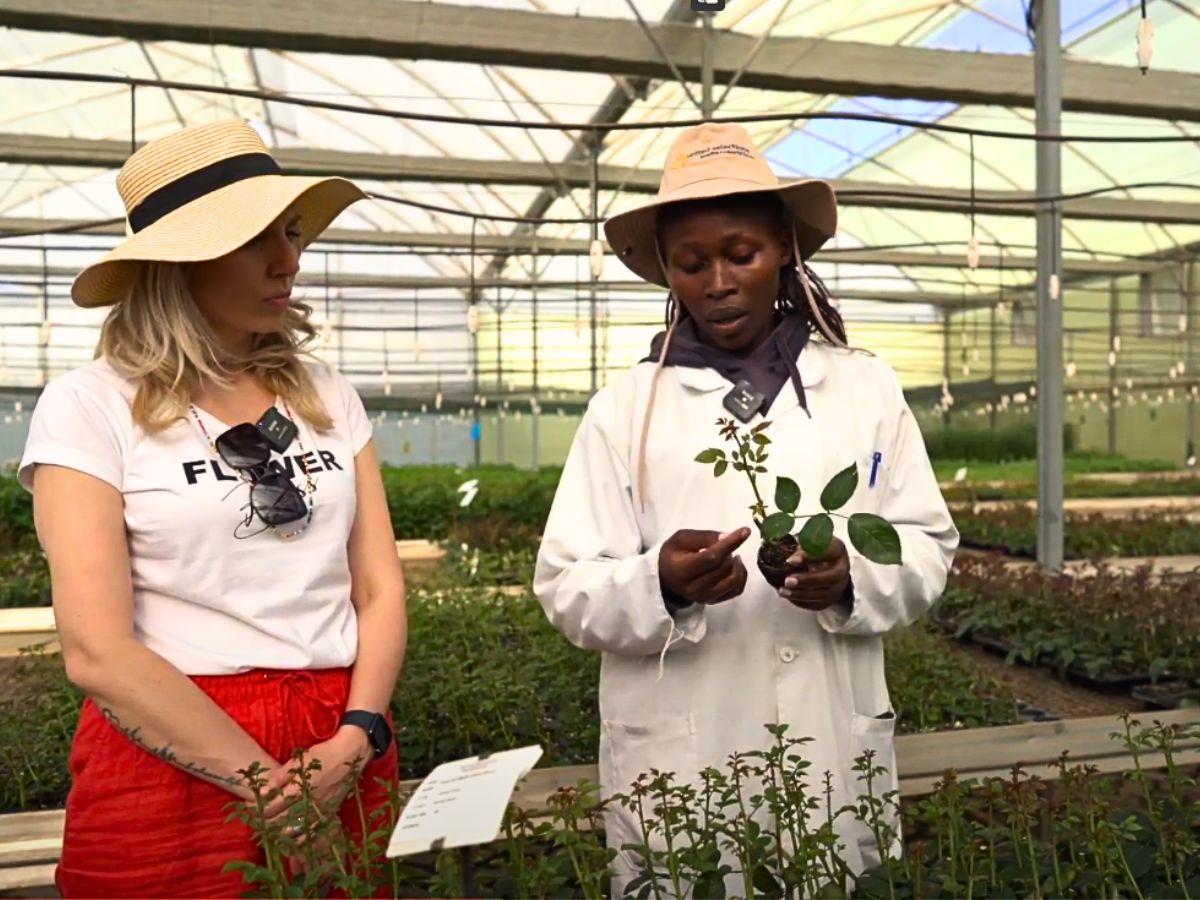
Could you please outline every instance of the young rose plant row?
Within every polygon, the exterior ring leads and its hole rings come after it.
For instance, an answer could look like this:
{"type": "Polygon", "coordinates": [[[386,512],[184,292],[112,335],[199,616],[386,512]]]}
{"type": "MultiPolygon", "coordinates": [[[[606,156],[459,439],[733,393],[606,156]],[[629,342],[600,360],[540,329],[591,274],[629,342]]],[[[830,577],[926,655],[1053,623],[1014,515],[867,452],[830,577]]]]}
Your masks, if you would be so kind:
{"type": "MultiPolygon", "coordinates": [[[[422,777],[440,763],[480,753],[537,743],[546,748],[541,766],[594,763],[598,745],[598,655],[574,648],[548,624],[540,607],[530,595],[510,596],[476,588],[453,588],[438,591],[418,590],[410,597],[410,641],[405,670],[392,704],[404,778],[422,777]]],[[[59,657],[33,656],[6,662],[0,706],[0,812],[62,806],[68,785],[66,758],[81,698],[65,679],[59,657]]],[[[950,639],[915,628],[889,639],[887,673],[902,732],[1009,724],[1018,719],[1018,704],[1008,688],[982,671],[968,656],[956,651],[950,639]]]]}
{"type": "MultiPolygon", "coordinates": [[[[1194,773],[1174,765],[1158,776],[1140,770],[1102,778],[1064,761],[1058,789],[1020,774],[970,787],[949,776],[932,796],[904,802],[879,794],[876,761],[861,759],[860,801],[842,810],[827,808],[823,776],[804,761],[804,742],[779,729],[764,733],[762,750],[702,776],[703,793],[667,774],[652,773],[611,802],[624,803],[662,824],[650,826],[651,845],[633,849],[643,860],[636,896],[666,898],[687,884],[697,884],[695,896],[851,896],[864,898],[945,896],[1200,897],[1200,809],[1194,773]],[[830,823],[858,819],[889,846],[897,806],[904,816],[905,855],[858,878],[850,876],[830,823]],[[664,852],[668,831],[675,850],[664,852]]],[[[420,777],[440,762],[487,750],[539,742],[546,748],[545,766],[593,761],[596,743],[596,657],[575,650],[550,629],[533,599],[470,589],[414,593],[411,658],[394,704],[405,777],[420,777]]],[[[255,805],[240,809],[267,851],[261,864],[239,861],[253,896],[323,897],[337,887],[350,896],[606,897],[608,862],[594,785],[553,796],[549,815],[537,817],[511,809],[499,843],[480,849],[473,866],[474,891],[468,891],[455,852],[370,866],[357,864],[353,851],[309,802],[297,805],[293,821],[267,826],[255,805]],[[310,855],[306,872],[295,874],[283,868],[284,857],[310,855]],[[328,839],[332,850],[318,855],[296,835],[328,839]]],[[[80,700],[53,657],[30,656],[10,666],[0,710],[0,789],[6,809],[61,806],[67,786],[66,752],[80,700]]],[[[1016,715],[1012,695],[955,654],[944,638],[917,629],[889,640],[888,676],[902,731],[1007,723],[1016,715]]],[[[1134,754],[1173,752],[1180,735],[1170,729],[1130,727],[1112,724],[1134,754]]],[[[383,849],[405,797],[395,796],[390,809],[368,829],[375,857],[383,849]]]]}
{"type": "MultiPolygon", "coordinates": [[[[604,804],[587,782],[552,794],[543,814],[509,808],[498,842],[470,851],[469,864],[455,851],[384,861],[381,855],[405,798],[394,794],[392,806],[367,825],[364,846],[349,846],[333,817],[321,815],[305,789],[286,822],[267,824],[263,815],[266,796],[240,810],[264,849],[262,861],[231,861],[228,866],[242,872],[251,896],[323,897],[338,889],[348,896],[549,898],[609,896],[609,867],[615,852],[603,846],[603,809],[608,803],[624,806],[641,819],[646,840],[624,846],[638,872],[625,896],[642,898],[711,897],[802,897],[911,898],[937,897],[1192,898],[1200,895],[1200,798],[1194,773],[1180,765],[1179,740],[1200,738],[1200,728],[1145,727],[1127,719],[1114,722],[1113,738],[1131,755],[1130,770],[1106,777],[1061,757],[1055,783],[1028,777],[1018,768],[1008,777],[965,783],[948,771],[929,796],[905,800],[880,790],[881,766],[868,754],[856,760],[859,799],[839,809],[831,805],[827,775],[813,770],[805,758],[805,739],[788,735],[786,727],[767,727],[761,750],[732,757],[725,766],[694,774],[648,772],[604,804]],[[861,874],[851,870],[837,832],[854,823],[880,846],[904,848],[861,874]],[[1166,758],[1164,771],[1147,772],[1142,761],[1154,753],[1166,758]],[[290,856],[305,857],[307,866],[297,875],[282,863],[290,856]]],[[[309,770],[301,756],[291,763],[302,786],[309,770]]]]}

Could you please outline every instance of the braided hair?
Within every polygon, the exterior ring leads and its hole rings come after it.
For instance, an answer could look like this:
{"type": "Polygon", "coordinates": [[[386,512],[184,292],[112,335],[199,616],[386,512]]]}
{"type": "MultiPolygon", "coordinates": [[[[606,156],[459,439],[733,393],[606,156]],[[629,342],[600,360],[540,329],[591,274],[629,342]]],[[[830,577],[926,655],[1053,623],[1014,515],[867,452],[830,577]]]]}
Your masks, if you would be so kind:
{"type": "MultiPolygon", "coordinates": [[[[799,275],[798,265],[803,267],[821,314],[836,338],[844,344],[848,343],[844,321],[839,312],[832,304],[829,289],[806,262],[794,259],[780,267],[780,289],[775,305],[776,319],[797,314],[803,319],[810,334],[826,337],[809,306],[799,275]]],[[[751,209],[767,211],[785,234],[790,235],[793,225],[790,213],[776,194],[767,192],[731,196],[672,204],[660,211],[659,226],[668,218],[673,218],[685,209],[718,204],[726,208],[741,210],[751,209]]],[[[674,321],[677,311],[681,318],[687,315],[686,307],[681,307],[673,292],[668,294],[665,312],[665,322],[668,329],[674,321]]]]}

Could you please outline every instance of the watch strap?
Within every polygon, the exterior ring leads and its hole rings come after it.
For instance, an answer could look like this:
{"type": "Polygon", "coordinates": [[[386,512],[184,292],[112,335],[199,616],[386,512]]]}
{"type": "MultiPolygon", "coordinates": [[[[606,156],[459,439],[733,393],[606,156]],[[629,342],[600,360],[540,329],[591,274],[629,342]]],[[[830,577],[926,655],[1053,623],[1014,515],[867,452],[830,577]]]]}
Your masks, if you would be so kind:
{"type": "Polygon", "coordinates": [[[382,756],[389,748],[393,737],[385,717],[381,714],[363,710],[348,710],[343,713],[340,721],[340,725],[350,725],[362,729],[367,735],[375,757],[382,756]]]}

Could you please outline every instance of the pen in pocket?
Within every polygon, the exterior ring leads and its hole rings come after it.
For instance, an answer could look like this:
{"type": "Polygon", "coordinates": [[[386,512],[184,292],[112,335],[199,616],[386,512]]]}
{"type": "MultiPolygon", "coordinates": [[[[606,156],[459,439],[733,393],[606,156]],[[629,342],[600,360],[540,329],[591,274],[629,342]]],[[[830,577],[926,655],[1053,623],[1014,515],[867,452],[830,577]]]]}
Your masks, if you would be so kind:
{"type": "Polygon", "coordinates": [[[876,450],[873,455],[873,459],[869,482],[869,487],[873,489],[876,485],[879,468],[882,461],[882,453],[876,450]]]}

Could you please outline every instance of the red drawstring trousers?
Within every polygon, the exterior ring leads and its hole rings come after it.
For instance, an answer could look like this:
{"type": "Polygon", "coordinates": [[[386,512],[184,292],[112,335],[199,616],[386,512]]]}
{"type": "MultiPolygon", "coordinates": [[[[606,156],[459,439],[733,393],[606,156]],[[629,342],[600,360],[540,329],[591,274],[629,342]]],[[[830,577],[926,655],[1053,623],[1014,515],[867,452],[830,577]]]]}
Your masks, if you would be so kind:
{"type": "MultiPolygon", "coordinates": [[[[67,803],[63,849],[55,884],[64,898],[153,897],[229,898],[242,896],[248,888],[240,872],[222,872],[228,861],[264,862],[250,828],[236,819],[227,822],[234,795],[162,761],[127,738],[105,719],[90,699],[84,705],[68,763],[73,780],[67,803]]],[[[330,738],[337,729],[349,692],[349,668],[303,671],[256,670],[229,676],[193,676],[193,681],[278,761],[288,763],[295,748],[307,748],[330,738]]],[[[359,794],[368,823],[373,812],[387,805],[389,790],[380,780],[394,784],[398,778],[398,758],[395,742],[385,755],[368,763],[361,776],[359,794]]],[[[354,843],[362,839],[359,800],[352,796],[339,812],[346,834],[354,843]]]]}

